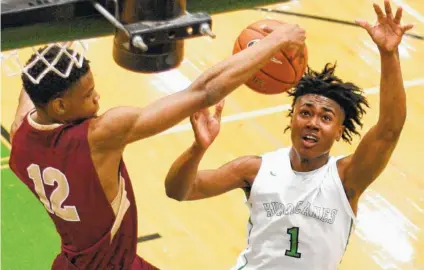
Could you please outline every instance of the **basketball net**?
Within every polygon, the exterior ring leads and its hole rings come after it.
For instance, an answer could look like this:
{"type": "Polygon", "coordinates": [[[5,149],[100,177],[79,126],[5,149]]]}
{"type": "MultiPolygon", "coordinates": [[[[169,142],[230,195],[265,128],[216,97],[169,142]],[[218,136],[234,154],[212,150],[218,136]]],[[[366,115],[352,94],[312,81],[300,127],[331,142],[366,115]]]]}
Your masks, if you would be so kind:
{"type": "Polygon", "coordinates": [[[19,54],[20,50],[14,50],[11,52],[5,53],[1,52],[0,55],[1,63],[3,72],[8,76],[15,76],[23,73],[30,79],[33,84],[38,84],[47,73],[51,71],[55,73],[63,78],[67,78],[69,76],[74,65],[80,69],[82,66],[85,54],[88,49],[88,44],[82,40],[77,41],[72,41],[52,43],[48,44],[46,48],[39,52],[37,47],[32,47],[32,51],[36,56],[33,61],[25,65],[26,59],[22,60],[19,54]],[[38,61],[42,61],[47,67],[35,78],[28,73],[28,70],[32,68],[38,61]],[[62,72],[55,67],[57,63],[63,55],[67,56],[70,60],[69,64],[64,73],[62,72]],[[54,59],[50,62],[45,59],[44,56],[54,45],[60,48],[59,52],[54,59]],[[72,54],[66,49],[72,49],[73,53],[72,54]]]}

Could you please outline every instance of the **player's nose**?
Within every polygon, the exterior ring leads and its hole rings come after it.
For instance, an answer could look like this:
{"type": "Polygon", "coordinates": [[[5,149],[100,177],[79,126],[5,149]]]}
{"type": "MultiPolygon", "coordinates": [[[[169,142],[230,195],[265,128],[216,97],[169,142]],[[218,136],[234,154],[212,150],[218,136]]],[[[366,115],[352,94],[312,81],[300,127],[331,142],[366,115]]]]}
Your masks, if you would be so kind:
{"type": "Polygon", "coordinates": [[[317,117],[311,117],[308,122],[307,121],[306,127],[310,129],[317,130],[319,129],[318,121],[317,117]]]}
{"type": "Polygon", "coordinates": [[[97,102],[98,102],[99,98],[100,100],[100,95],[96,92],[94,96],[94,101],[97,102]]]}

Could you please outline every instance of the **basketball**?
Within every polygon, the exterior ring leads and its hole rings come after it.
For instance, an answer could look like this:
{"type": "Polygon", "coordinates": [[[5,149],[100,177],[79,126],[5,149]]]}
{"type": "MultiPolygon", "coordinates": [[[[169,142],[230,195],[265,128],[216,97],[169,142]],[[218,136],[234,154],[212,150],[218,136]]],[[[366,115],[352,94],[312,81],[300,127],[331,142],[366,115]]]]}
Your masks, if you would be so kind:
{"type": "MultiPolygon", "coordinates": [[[[307,66],[308,58],[307,49],[305,45],[303,56],[296,56],[297,51],[293,48],[288,48],[281,50],[275,54],[273,58],[266,64],[245,83],[250,89],[263,94],[277,94],[285,92],[296,85],[299,82],[303,75],[307,66]]],[[[274,26],[282,24],[284,23],[276,20],[265,19],[256,22],[250,25],[242,31],[235,42],[233,50],[233,54],[252,46],[264,38],[268,34],[263,29],[264,26],[274,26]]]]}

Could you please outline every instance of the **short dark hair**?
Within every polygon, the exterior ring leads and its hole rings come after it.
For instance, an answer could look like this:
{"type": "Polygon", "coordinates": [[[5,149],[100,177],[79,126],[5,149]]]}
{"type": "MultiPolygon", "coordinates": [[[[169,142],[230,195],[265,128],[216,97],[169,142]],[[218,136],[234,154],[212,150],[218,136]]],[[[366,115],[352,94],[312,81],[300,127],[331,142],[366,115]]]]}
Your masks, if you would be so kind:
{"type": "MultiPolygon", "coordinates": [[[[79,81],[79,79],[87,73],[90,69],[88,60],[84,58],[81,68],[76,67],[74,63],[68,78],[63,78],[51,70],[44,76],[38,84],[34,84],[24,72],[21,76],[23,83],[23,87],[35,105],[42,108],[45,105],[51,100],[62,95],[74,84],[79,81]]],[[[43,61],[39,60],[27,71],[33,78],[36,78],[48,67],[43,61]]],[[[64,52],[54,67],[63,73],[65,73],[71,60],[64,52]]],[[[62,48],[54,44],[43,57],[50,63],[52,63],[62,48]]],[[[35,52],[26,63],[27,65],[36,59],[37,55],[35,52]]],[[[43,47],[37,51],[41,54],[46,47],[43,47]]],[[[71,48],[66,50],[72,55],[74,52],[71,48]]],[[[77,59],[79,59],[79,54],[76,55],[77,59]]]]}
{"type": "MultiPolygon", "coordinates": [[[[368,102],[361,88],[354,84],[349,82],[343,82],[341,79],[334,75],[336,66],[336,64],[327,63],[321,72],[313,71],[309,66],[305,74],[295,88],[289,92],[289,96],[293,97],[292,107],[289,111],[288,117],[292,117],[295,104],[299,97],[309,94],[314,94],[323,96],[333,100],[343,109],[345,116],[343,123],[345,127],[342,137],[343,140],[350,143],[352,140],[352,134],[360,135],[356,128],[358,126],[362,127],[361,118],[366,113],[364,106],[369,107],[368,102]]],[[[289,126],[286,130],[290,128],[289,126]]]]}

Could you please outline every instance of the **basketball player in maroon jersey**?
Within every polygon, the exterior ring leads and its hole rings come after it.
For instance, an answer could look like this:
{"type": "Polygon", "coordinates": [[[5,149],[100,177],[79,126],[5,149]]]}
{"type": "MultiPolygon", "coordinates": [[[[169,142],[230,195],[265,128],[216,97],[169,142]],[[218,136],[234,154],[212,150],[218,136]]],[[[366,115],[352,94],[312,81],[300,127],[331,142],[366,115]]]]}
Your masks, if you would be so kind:
{"type": "MultiPolygon", "coordinates": [[[[85,58],[81,68],[73,66],[68,78],[63,78],[51,71],[46,74],[39,84],[33,84],[25,74],[22,75],[24,90],[21,94],[19,104],[11,131],[12,147],[10,161],[10,167],[42,203],[53,221],[62,240],[61,251],[52,264],[52,269],[157,269],[136,255],[137,233],[137,210],[131,182],[122,157],[125,146],[131,143],[157,134],[173,126],[197,111],[217,103],[243,83],[256,72],[279,50],[287,46],[304,46],[305,31],[296,25],[285,24],[274,29],[269,29],[269,35],[256,45],[228,58],[205,72],[186,90],[164,97],[143,108],[131,107],[115,107],[98,116],[99,98],[88,62],[85,58]]],[[[39,61],[28,71],[32,77],[36,77],[44,71],[46,67],[43,61],[39,61]]],[[[68,68],[69,58],[63,55],[54,67],[63,72],[68,68]]],[[[54,47],[43,57],[51,63],[60,51],[58,47],[54,47]]],[[[37,55],[33,55],[28,62],[32,61],[37,55]]]]}

